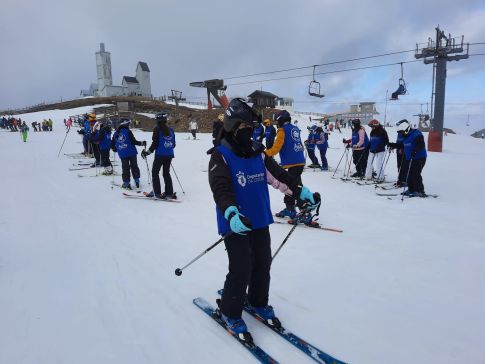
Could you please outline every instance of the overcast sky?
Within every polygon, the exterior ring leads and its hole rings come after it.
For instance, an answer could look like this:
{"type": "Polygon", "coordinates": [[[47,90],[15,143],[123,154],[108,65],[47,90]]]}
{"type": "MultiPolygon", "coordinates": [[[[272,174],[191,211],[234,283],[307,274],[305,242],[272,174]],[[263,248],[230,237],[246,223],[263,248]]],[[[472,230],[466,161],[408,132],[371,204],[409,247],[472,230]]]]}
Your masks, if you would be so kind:
{"type": "MultiPolygon", "coordinates": [[[[226,78],[228,96],[245,96],[258,88],[295,99],[295,109],[299,111],[333,112],[347,110],[350,104],[362,101],[376,101],[383,120],[385,108],[386,90],[395,91],[401,71],[399,65],[389,67],[316,76],[326,97],[319,99],[308,96],[308,85],[312,78],[311,67],[292,72],[263,75],[250,78],[227,79],[236,76],[306,66],[415,48],[417,42],[426,42],[429,36],[435,38],[435,27],[439,24],[444,31],[455,36],[465,35],[465,42],[485,42],[485,6],[483,1],[467,0],[457,1],[441,0],[438,7],[436,1],[362,1],[316,0],[282,1],[270,0],[248,1],[212,0],[201,1],[121,0],[1,0],[0,43],[2,47],[0,62],[2,77],[0,84],[0,109],[23,106],[78,96],[81,89],[87,89],[96,79],[95,53],[102,41],[111,54],[113,85],[120,85],[123,75],[134,75],[138,60],[147,62],[151,71],[152,92],[154,96],[169,94],[171,89],[181,90],[187,98],[196,101],[204,101],[205,91],[188,86],[189,82],[217,78],[226,78]],[[304,77],[275,81],[260,82],[262,80],[308,74],[304,77]],[[255,83],[240,85],[235,84],[250,81],[260,81],[255,83]]],[[[472,132],[479,127],[485,127],[485,56],[476,56],[466,60],[448,63],[445,125],[472,132]],[[469,113],[471,126],[464,128],[469,113]]],[[[430,102],[432,66],[416,62],[404,65],[404,77],[408,85],[409,94],[387,105],[387,120],[396,121],[404,117],[411,119],[421,108],[420,104],[430,102]]],[[[414,52],[317,68],[318,73],[351,68],[413,60],[414,52]]],[[[485,44],[471,46],[470,54],[485,53],[485,44]]]]}

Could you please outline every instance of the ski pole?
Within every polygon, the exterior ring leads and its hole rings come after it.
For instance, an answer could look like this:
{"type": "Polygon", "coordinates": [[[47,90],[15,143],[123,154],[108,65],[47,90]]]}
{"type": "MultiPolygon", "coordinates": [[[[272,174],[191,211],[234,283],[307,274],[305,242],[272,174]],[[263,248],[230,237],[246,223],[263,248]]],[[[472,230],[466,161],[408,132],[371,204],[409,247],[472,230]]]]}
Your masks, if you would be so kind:
{"type": "Polygon", "coordinates": [[[344,152],[343,152],[341,157],[335,170],[332,176],[333,177],[334,177],[342,160],[344,156],[347,152],[347,148],[344,148],[344,152]]]}
{"type": "MultiPolygon", "coordinates": [[[[150,172],[150,171],[147,160],[147,156],[144,156],[146,157],[142,159],[145,159],[147,169],[148,179],[149,179],[148,181],[150,185],[150,182],[153,186],[152,178],[150,172]]],[[[146,145],[144,148],[145,152],[146,150],[146,145]]]]}
{"type": "Polygon", "coordinates": [[[171,167],[175,175],[181,189],[184,195],[185,195],[185,192],[181,184],[177,174],[174,168],[172,163],[171,162],[171,167]]]}
{"type": "Polygon", "coordinates": [[[204,255],[215,247],[220,243],[226,238],[232,234],[232,230],[230,232],[223,236],[209,247],[192,260],[183,267],[181,268],[176,268],[175,273],[176,276],[181,276],[184,269],[185,269],[199,259],[204,255]]]}
{"type": "Polygon", "coordinates": [[[406,179],[406,186],[403,187],[402,197],[401,198],[401,202],[405,201],[404,200],[404,194],[406,187],[409,189],[408,186],[408,181],[411,168],[412,168],[413,158],[411,158],[409,164],[406,179]]]}
{"type": "Polygon", "coordinates": [[[66,132],[65,138],[64,139],[59,150],[57,158],[58,157],[59,157],[61,151],[66,140],[68,134],[70,130],[69,128],[66,132]]]}
{"type": "MultiPolygon", "coordinates": [[[[114,155],[112,169],[112,185],[114,185],[115,171],[116,160],[116,156],[117,152],[114,152],[114,155]]],[[[108,153],[108,157],[109,159],[109,155],[108,153]]]]}
{"type": "MultiPolygon", "coordinates": [[[[308,204],[304,204],[301,211],[297,214],[295,218],[293,219],[294,223],[292,228],[278,248],[274,254],[272,258],[272,262],[274,260],[277,255],[294,231],[298,224],[298,218],[299,218],[304,215],[309,214],[310,214],[313,208],[304,207],[309,205],[308,204]]],[[[319,215],[320,206],[321,202],[321,197],[319,193],[318,192],[313,194],[315,202],[318,206],[316,210],[316,213],[311,216],[311,220],[312,218],[319,215]]]]}
{"type": "Polygon", "coordinates": [[[381,166],[377,175],[377,179],[376,186],[378,182],[379,184],[380,177],[382,173],[383,175],[384,166],[386,158],[387,157],[388,159],[388,153],[390,156],[390,153],[388,149],[386,149],[383,157],[381,166]]]}

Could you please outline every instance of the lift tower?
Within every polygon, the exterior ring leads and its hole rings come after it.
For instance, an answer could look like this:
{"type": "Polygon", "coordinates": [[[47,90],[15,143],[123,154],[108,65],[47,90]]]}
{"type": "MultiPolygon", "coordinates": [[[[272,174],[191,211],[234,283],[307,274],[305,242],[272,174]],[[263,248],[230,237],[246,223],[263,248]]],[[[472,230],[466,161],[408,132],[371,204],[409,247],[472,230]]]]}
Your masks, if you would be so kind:
{"type": "Polygon", "coordinates": [[[444,32],[438,26],[436,28],[436,40],[429,39],[426,47],[419,48],[417,43],[414,58],[419,59],[423,58],[424,64],[433,64],[433,87],[431,105],[433,108],[433,97],[434,99],[434,115],[432,108],[431,113],[431,127],[428,138],[428,151],[442,152],[442,144],[444,115],[445,99],[446,77],[447,62],[452,61],[457,61],[469,58],[469,44],[466,44],[466,54],[456,54],[464,52],[464,37],[461,35],[461,42],[456,43],[454,38],[450,35],[446,36],[444,32]]]}

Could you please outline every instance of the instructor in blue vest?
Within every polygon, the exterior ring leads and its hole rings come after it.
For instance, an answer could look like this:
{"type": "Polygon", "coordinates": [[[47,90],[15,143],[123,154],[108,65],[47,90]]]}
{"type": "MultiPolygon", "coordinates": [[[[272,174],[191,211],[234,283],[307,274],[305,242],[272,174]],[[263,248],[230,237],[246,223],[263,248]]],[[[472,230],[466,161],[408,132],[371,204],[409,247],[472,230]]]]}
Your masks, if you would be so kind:
{"type": "MultiPolygon", "coordinates": [[[[298,184],[302,184],[301,175],[303,171],[305,164],[304,147],[300,135],[300,129],[291,123],[291,117],[287,110],[283,110],[278,112],[274,115],[274,119],[277,123],[278,127],[276,138],[272,148],[265,151],[267,156],[272,157],[279,153],[281,167],[287,170],[290,175],[296,180],[298,184]]],[[[286,217],[293,218],[296,216],[295,203],[295,197],[286,195],[283,200],[286,206],[283,210],[275,214],[278,217],[286,217]]]]}
{"type": "Polygon", "coordinates": [[[152,168],[152,173],[153,191],[146,195],[148,197],[154,197],[164,199],[177,199],[177,197],[173,190],[173,185],[170,170],[171,162],[174,157],[174,149],[176,145],[175,136],[173,129],[167,126],[168,116],[165,112],[156,113],[156,117],[157,124],[153,131],[152,139],[152,143],[148,151],[143,150],[141,153],[142,158],[146,159],[148,155],[155,151],[155,156],[152,168]],[[161,168],[163,168],[163,177],[165,186],[165,190],[161,194],[161,188],[159,174],[161,168]]]}
{"type": "Polygon", "coordinates": [[[253,109],[241,99],[236,98],[232,100],[226,110],[220,142],[212,153],[208,168],[209,182],[216,206],[218,233],[223,236],[229,260],[229,271],[226,278],[218,313],[225,322],[228,329],[237,335],[247,332],[247,327],[241,316],[245,299],[262,319],[270,320],[275,326],[278,322],[272,307],[268,305],[271,261],[271,243],[269,226],[273,221],[270,205],[269,193],[267,185],[271,184],[284,193],[295,196],[316,208],[313,194],[282,168],[271,158],[264,154],[262,144],[252,141],[253,129],[257,121],[257,116],[253,109]]]}

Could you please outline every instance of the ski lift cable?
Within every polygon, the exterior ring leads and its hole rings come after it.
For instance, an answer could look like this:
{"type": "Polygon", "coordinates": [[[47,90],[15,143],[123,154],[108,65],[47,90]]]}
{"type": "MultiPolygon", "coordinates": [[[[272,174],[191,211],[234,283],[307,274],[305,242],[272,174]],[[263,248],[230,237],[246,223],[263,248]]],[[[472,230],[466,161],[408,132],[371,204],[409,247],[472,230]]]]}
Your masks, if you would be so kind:
{"type": "MultiPolygon", "coordinates": [[[[315,75],[324,75],[338,73],[353,71],[385,67],[394,66],[400,64],[401,62],[396,63],[392,63],[360,67],[345,69],[331,71],[327,71],[315,73],[315,75]]],[[[299,75],[282,77],[262,80],[252,81],[241,82],[237,83],[227,84],[229,86],[249,84],[253,83],[266,82],[283,80],[300,78],[313,76],[309,74],[299,75]]],[[[409,61],[404,61],[401,63],[408,63],[423,62],[420,60],[413,60],[409,61]]]]}
{"type": "MultiPolygon", "coordinates": [[[[422,60],[414,60],[392,63],[376,65],[360,67],[345,69],[330,71],[320,72],[314,74],[316,75],[323,75],[361,70],[377,68],[394,66],[401,63],[405,64],[410,63],[422,62],[422,60]]],[[[311,76],[313,75],[307,74],[299,75],[274,78],[262,80],[258,80],[242,82],[227,84],[227,86],[233,86],[265,82],[278,81],[292,79],[302,78],[311,76]]],[[[485,55],[485,54],[470,54],[469,57],[476,56],[481,56],[485,55]]]]}
{"type": "Polygon", "coordinates": [[[376,55],[361,57],[343,60],[334,61],[325,63],[308,66],[304,66],[285,69],[272,71],[263,72],[244,75],[239,76],[225,77],[221,77],[225,80],[250,77],[271,74],[286,72],[299,70],[317,67],[337,64],[363,60],[394,55],[404,53],[415,52],[415,48],[411,50],[399,51],[394,52],[390,52],[376,55]]]}

